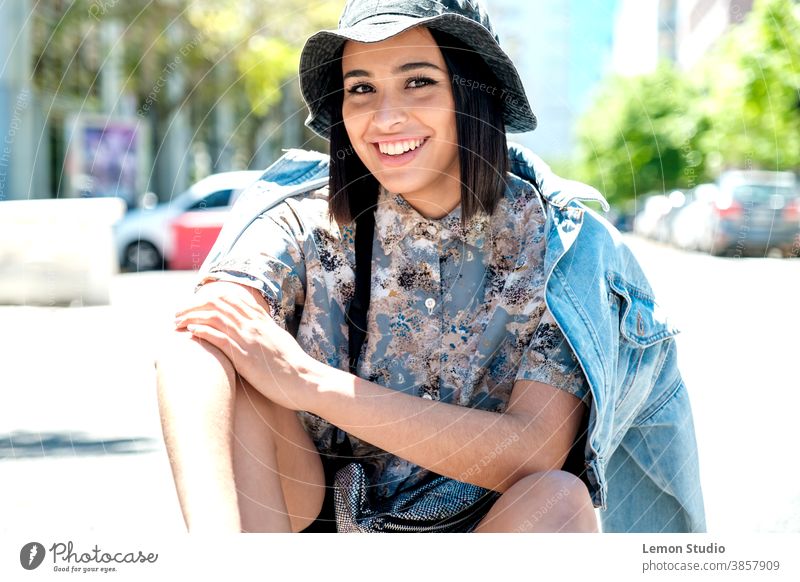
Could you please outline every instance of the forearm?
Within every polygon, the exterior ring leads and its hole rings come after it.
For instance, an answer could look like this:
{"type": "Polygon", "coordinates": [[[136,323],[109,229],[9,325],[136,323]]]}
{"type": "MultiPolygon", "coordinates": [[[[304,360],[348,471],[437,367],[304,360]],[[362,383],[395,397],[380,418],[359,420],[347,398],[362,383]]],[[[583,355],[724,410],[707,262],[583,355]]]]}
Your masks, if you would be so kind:
{"type": "Polygon", "coordinates": [[[360,439],[439,474],[503,493],[521,477],[535,471],[555,468],[556,460],[548,452],[547,437],[539,426],[525,417],[498,413],[429,400],[383,387],[334,368],[321,365],[317,373],[316,387],[305,402],[308,411],[318,415],[360,439]]]}
{"type": "Polygon", "coordinates": [[[202,340],[192,339],[186,332],[173,332],[156,362],[158,398],[163,434],[184,519],[190,531],[208,530],[218,532],[241,532],[237,498],[233,475],[231,440],[235,371],[227,359],[220,351],[202,340]]]}

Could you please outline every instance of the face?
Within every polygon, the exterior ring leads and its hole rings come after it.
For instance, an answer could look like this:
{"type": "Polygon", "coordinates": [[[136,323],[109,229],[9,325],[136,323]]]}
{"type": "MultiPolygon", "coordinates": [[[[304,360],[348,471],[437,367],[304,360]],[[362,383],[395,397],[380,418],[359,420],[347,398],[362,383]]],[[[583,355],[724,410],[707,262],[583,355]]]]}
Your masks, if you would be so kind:
{"type": "Polygon", "coordinates": [[[346,42],[342,62],[344,92],[342,113],[346,131],[353,146],[365,166],[388,191],[400,193],[412,204],[419,203],[429,210],[428,215],[445,215],[460,199],[460,179],[454,101],[446,65],[434,38],[425,27],[416,27],[380,43],[346,42]]]}

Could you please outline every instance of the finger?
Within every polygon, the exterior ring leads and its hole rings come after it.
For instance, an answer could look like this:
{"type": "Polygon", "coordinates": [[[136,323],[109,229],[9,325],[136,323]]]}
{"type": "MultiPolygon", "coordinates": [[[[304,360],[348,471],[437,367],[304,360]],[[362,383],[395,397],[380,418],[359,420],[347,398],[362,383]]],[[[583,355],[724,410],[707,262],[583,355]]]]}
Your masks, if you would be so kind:
{"type": "Polygon", "coordinates": [[[214,300],[219,296],[215,295],[206,294],[204,295],[193,296],[190,300],[190,302],[174,313],[176,317],[177,317],[189,311],[201,308],[214,308],[214,300]]]}
{"type": "Polygon", "coordinates": [[[238,346],[246,345],[244,330],[242,326],[246,325],[246,322],[232,321],[226,312],[216,310],[203,312],[191,313],[186,314],[180,323],[176,322],[179,330],[184,324],[187,328],[191,325],[200,325],[211,328],[218,332],[223,334],[238,346]]]}
{"type": "Polygon", "coordinates": [[[207,311],[190,311],[175,320],[176,329],[180,329],[190,324],[201,324],[213,327],[218,330],[229,334],[238,333],[240,323],[236,321],[231,320],[227,313],[217,310],[211,310],[207,311]]]}
{"type": "Polygon", "coordinates": [[[251,307],[259,312],[263,311],[263,307],[253,298],[252,293],[256,291],[251,288],[236,284],[236,293],[228,289],[222,291],[215,286],[210,293],[203,293],[204,286],[201,288],[197,295],[191,297],[194,303],[177,311],[174,315],[177,317],[189,310],[199,306],[204,306],[213,305],[215,301],[222,300],[226,303],[233,305],[240,305],[251,307]],[[248,291],[243,294],[242,291],[248,291]]]}
{"type": "Polygon", "coordinates": [[[175,317],[178,318],[183,315],[189,312],[194,311],[201,309],[205,309],[210,310],[215,308],[214,304],[209,300],[204,300],[189,305],[181,309],[175,313],[175,317]]]}
{"type": "Polygon", "coordinates": [[[258,305],[253,303],[251,298],[240,297],[220,296],[219,300],[234,309],[243,317],[249,320],[263,317],[268,314],[258,305]]]}
{"type": "Polygon", "coordinates": [[[199,324],[191,324],[186,328],[193,336],[207,341],[219,349],[228,356],[232,363],[236,361],[237,356],[242,354],[240,346],[226,334],[210,326],[199,324]]]}
{"type": "Polygon", "coordinates": [[[241,324],[242,314],[240,310],[236,309],[228,302],[220,301],[220,297],[218,297],[192,305],[176,313],[175,317],[176,321],[198,312],[212,312],[226,315],[230,321],[236,324],[241,324]]]}

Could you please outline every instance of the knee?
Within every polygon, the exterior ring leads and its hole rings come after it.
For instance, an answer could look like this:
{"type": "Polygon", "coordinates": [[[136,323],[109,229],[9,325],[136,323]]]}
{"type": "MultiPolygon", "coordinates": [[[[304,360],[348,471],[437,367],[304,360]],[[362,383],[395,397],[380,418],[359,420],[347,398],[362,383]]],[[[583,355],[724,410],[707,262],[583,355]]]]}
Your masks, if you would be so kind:
{"type": "Polygon", "coordinates": [[[554,501],[562,501],[573,504],[577,503],[581,504],[587,502],[591,503],[588,490],[583,482],[573,474],[562,470],[551,470],[529,474],[515,482],[505,493],[506,495],[510,493],[514,496],[535,496],[541,499],[550,499],[554,501]]]}
{"type": "Polygon", "coordinates": [[[565,497],[575,493],[585,492],[588,496],[588,491],[584,483],[576,476],[572,473],[561,470],[547,470],[529,474],[516,481],[509,489],[518,489],[547,491],[560,494],[565,497]]]}
{"type": "Polygon", "coordinates": [[[563,523],[568,531],[596,531],[596,518],[592,501],[586,485],[572,473],[559,470],[539,472],[527,475],[516,482],[503,495],[510,502],[518,503],[527,515],[527,519],[533,522],[544,521],[551,523],[563,523]]]}
{"type": "Polygon", "coordinates": [[[224,381],[228,386],[232,386],[236,375],[235,368],[229,359],[221,350],[206,342],[192,338],[189,334],[176,331],[166,335],[158,345],[153,363],[155,369],[157,382],[160,390],[166,385],[184,386],[188,388],[193,386],[195,382],[213,382],[224,381]]]}

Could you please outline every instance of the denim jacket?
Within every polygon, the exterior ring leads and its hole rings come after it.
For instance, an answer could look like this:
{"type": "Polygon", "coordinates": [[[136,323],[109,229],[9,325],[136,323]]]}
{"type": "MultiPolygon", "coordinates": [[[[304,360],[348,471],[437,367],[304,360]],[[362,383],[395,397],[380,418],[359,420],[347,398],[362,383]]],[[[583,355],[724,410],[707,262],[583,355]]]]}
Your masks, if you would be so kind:
{"type": "MultiPolygon", "coordinates": [[[[536,186],[547,218],[545,264],[546,281],[545,301],[582,367],[592,393],[584,455],[585,475],[593,486],[593,503],[599,507],[603,532],[704,532],[706,527],[692,414],[687,392],[677,365],[675,335],[679,332],[660,309],[644,273],[618,231],[582,201],[595,200],[608,210],[608,203],[594,187],[557,177],[540,158],[519,144],[509,143],[510,171],[536,186]]],[[[290,149],[266,170],[261,179],[242,195],[200,270],[201,279],[210,265],[232,248],[237,239],[261,213],[288,198],[328,184],[329,156],[315,151],[290,149]]]]}

